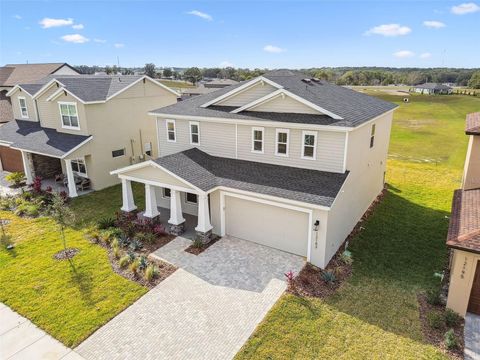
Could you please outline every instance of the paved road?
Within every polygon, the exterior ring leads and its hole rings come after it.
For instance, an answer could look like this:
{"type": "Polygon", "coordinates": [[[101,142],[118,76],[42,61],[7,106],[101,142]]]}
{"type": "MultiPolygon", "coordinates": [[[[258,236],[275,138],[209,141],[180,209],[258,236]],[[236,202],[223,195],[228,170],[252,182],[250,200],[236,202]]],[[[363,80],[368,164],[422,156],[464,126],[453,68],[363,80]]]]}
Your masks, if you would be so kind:
{"type": "Polygon", "coordinates": [[[464,350],[465,360],[480,360],[480,316],[468,313],[467,312],[465,319],[464,337],[465,339],[465,348],[464,350]]]}

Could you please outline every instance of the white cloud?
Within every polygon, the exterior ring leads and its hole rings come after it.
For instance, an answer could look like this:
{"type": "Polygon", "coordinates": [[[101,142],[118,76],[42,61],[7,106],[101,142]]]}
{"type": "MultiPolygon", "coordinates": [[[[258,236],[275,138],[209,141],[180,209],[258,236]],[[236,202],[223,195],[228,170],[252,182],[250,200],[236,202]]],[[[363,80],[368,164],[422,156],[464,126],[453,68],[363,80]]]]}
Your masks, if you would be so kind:
{"type": "Polygon", "coordinates": [[[282,48],[281,48],[277,46],[271,45],[267,45],[265,46],[264,46],[263,50],[270,53],[279,53],[284,52],[287,50],[282,48]]]}
{"type": "Polygon", "coordinates": [[[420,54],[420,58],[423,59],[427,59],[431,57],[432,55],[431,53],[427,52],[420,54]]]}
{"type": "Polygon", "coordinates": [[[125,45],[126,44],[120,43],[115,43],[114,46],[116,48],[123,48],[125,45]]]}
{"type": "Polygon", "coordinates": [[[107,41],[103,39],[95,38],[92,40],[97,43],[106,43],[107,41]]]}
{"type": "Polygon", "coordinates": [[[68,34],[70,35],[65,35],[60,38],[66,42],[74,43],[78,43],[79,44],[88,42],[90,40],[82,35],[78,34],[68,34]]]}
{"type": "Polygon", "coordinates": [[[12,18],[18,19],[16,20],[21,20],[22,18],[23,17],[17,14],[16,14],[12,16],[14,17],[12,18]]]}
{"type": "Polygon", "coordinates": [[[463,3],[459,5],[451,7],[451,11],[452,13],[458,15],[462,15],[470,13],[474,13],[480,11],[480,7],[475,3],[472,2],[468,3],[463,3]]]}
{"type": "Polygon", "coordinates": [[[411,51],[407,50],[401,50],[394,53],[393,54],[395,57],[400,58],[409,58],[415,56],[415,53],[411,51]]]}
{"type": "Polygon", "coordinates": [[[409,34],[412,30],[410,28],[406,26],[402,26],[398,24],[384,24],[382,25],[376,26],[372,28],[365,32],[365,35],[380,35],[388,37],[391,37],[405,35],[409,34]]]}
{"type": "Polygon", "coordinates": [[[437,29],[442,28],[446,26],[445,23],[438,21],[430,20],[428,20],[423,22],[423,25],[429,28],[432,28],[437,29]]]}
{"type": "Polygon", "coordinates": [[[232,63],[228,61],[223,61],[218,65],[222,68],[230,67],[234,67],[236,66],[232,63]]]}
{"type": "Polygon", "coordinates": [[[68,26],[73,25],[73,20],[72,18],[64,19],[45,18],[38,22],[44,29],[47,28],[57,27],[68,26]]]}
{"type": "Polygon", "coordinates": [[[212,21],[213,19],[214,18],[210,15],[206,13],[196,10],[191,10],[193,11],[189,11],[187,14],[193,15],[204,19],[208,21],[212,21]]]}
{"type": "Polygon", "coordinates": [[[71,26],[73,27],[71,28],[78,30],[84,29],[84,25],[82,24],[75,24],[71,26]]]}

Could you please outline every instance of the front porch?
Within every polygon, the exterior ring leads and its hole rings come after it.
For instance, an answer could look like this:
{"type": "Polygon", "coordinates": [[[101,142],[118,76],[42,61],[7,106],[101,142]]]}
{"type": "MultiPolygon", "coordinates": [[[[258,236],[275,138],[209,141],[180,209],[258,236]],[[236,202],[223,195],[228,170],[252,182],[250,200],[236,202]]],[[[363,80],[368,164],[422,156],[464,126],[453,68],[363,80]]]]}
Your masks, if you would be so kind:
{"type": "MultiPolygon", "coordinates": [[[[185,220],[184,227],[184,231],[182,237],[186,238],[190,240],[195,240],[196,234],[195,228],[198,223],[198,217],[187,213],[182,213],[183,217],[185,220]]],[[[159,217],[161,224],[167,224],[170,218],[170,208],[158,207],[158,210],[160,214],[159,217]]]]}

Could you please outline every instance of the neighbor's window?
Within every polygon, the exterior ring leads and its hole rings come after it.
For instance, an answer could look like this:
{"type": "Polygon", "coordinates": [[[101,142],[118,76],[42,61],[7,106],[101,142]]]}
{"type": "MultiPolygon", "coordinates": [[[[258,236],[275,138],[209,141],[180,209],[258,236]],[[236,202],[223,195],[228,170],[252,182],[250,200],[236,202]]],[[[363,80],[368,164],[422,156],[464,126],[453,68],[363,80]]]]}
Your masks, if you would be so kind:
{"type": "Polygon", "coordinates": [[[190,141],[192,145],[199,145],[200,143],[199,122],[190,122],[190,141]]]}
{"type": "Polygon", "coordinates": [[[277,129],[276,132],[276,155],[279,156],[288,156],[288,144],[289,130],[285,129],[277,129]]]}
{"type": "Polygon", "coordinates": [[[189,203],[196,204],[198,203],[198,199],[196,194],[188,193],[186,193],[186,202],[189,203]]]}
{"type": "Polygon", "coordinates": [[[78,129],[79,127],[78,115],[77,111],[77,107],[75,103],[59,103],[61,116],[62,120],[62,127],[69,128],[74,128],[78,129]]]}
{"type": "Polygon", "coordinates": [[[303,141],[302,158],[307,159],[315,159],[316,155],[316,138],[317,134],[316,132],[308,131],[304,131],[303,134],[303,141]]]}
{"type": "Polygon", "coordinates": [[[83,175],[87,175],[86,171],[86,167],[85,162],[83,159],[77,159],[71,161],[72,170],[78,174],[83,175]]]}
{"type": "Polygon", "coordinates": [[[169,188],[163,188],[163,197],[166,198],[170,198],[171,196],[171,189],[169,188]]]}
{"type": "Polygon", "coordinates": [[[376,125],[374,124],[373,123],[371,129],[370,144],[370,148],[373,148],[375,139],[375,133],[376,125]]]}
{"type": "Polygon", "coordinates": [[[263,153],[263,148],[264,132],[264,128],[261,128],[255,127],[253,128],[252,129],[252,152],[258,152],[263,153]]]}
{"type": "Polygon", "coordinates": [[[26,99],[23,97],[18,97],[19,103],[21,115],[22,118],[28,118],[28,112],[27,108],[26,99]]]}
{"type": "Polygon", "coordinates": [[[112,157],[120,157],[125,155],[125,149],[118,149],[120,150],[116,150],[112,151],[112,157]]]}
{"type": "Polygon", "coordinates": [[[171,142],[175,142],[176,140],[176,132],[175,121],[173,120],[167,120],[166,124],[167,130],[167,141],[171,142]]]}
{"type": "Polygon", "coordinates": [[[148,142],[144,144],[144,151],[146,155],[151,156],[152,156],[152,143],[150,142],[148,142]]]}

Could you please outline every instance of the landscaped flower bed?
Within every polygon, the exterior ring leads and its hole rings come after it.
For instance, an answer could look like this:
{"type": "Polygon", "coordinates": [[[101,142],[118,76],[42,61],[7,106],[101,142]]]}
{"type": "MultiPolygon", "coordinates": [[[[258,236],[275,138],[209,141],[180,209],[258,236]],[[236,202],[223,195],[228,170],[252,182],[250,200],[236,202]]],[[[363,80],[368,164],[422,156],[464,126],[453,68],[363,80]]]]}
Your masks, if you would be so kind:
{"type": "Polygon", "coordinates": [[[192,245],[191,245],[184,250],[185,251],[192,254],[197,255],[198,255],[220,240],[221,238],[222,237],[216,235],[206,244],[201,241],[201,240],[197,239],[193,241],[192,245]]]}

